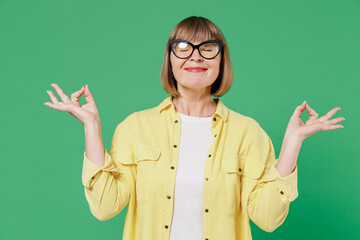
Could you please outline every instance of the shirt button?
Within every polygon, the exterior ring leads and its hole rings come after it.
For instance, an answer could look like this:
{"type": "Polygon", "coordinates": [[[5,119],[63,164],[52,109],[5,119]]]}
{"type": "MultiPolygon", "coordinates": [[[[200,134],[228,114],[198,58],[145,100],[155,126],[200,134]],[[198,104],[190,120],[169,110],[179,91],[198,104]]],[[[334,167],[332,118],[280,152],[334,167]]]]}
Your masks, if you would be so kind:
{"type": "Polygon", "coordinates": [[[205,178],[206,181],[208,181],[208,178],[205,178]]]}
{"type": "Polygon", "coordinates": [[[178,147],[176,146],[178,145],[173,145],[174,148],[178,147]]]}
{"type": "Polygon", "coordinates": [[[211,154],[209,154],[208,157],[211,157],[211,154]]]}
{"type": "Polygon", "coordinates": [[[218,134],[215,134],[215,138],[217,135],[218,134]]]}
{"type": "Polygon", "coordinates": [[[205,212],[209,212],[209,210],[207,209],[205,209],[205,212]]]}
{"type": "Polygon", "coordinates": [[[171,169],[174,169],[174,166],[171,166],[171,169]]]}
{"type": "Polygon", "coordinates": [[[168,229],[168,225],[165,225],[165,228],[168,229]]]}
{"type": "Polygon", "coordinates": [[[209,240],[207,237],[205,240],[209,240]]]}
{"type": "Polygon", "coordinates": [[[216,118],[214,116],[213,120],[216,121],[216,118]]]}
{"type": "Polygon", "coordinates": [[[90,179],[94,179],[94,175],[93,177],[90,179]]]}
{"type": "Polygon", "coordinates": [[[175,120],[175,123],[178,123],[178,120],[175,120]]]}
{"type": "Polygon", "coordinates": [[[282,194],[284,194],[284,192],[282,191],[279,192],[282,194]]]}
{"type": "Polygon", "coordinates": [[[239,169],[240,173],[242,171],[240,167],[239,169]]]}
{"type": "Polygon", "coordinates": [[[166,197],[169,199],[172,197],[169,195],[166,197]]]}

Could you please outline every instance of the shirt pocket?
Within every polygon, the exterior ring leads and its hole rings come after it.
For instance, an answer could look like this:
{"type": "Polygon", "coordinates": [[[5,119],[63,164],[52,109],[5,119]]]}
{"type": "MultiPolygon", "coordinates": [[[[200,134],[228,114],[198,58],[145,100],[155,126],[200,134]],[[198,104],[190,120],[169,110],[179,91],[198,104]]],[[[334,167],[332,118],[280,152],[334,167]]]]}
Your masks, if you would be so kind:
{"type": "Polygon", "coordinates": [[[160,149],[151,145],[145,144],[138,144],[137,153],[137,157],[136,161],[137,167],[136,193],[137,199],[137,204],[145,204],[149,201],[155,173],[157,165],[160,155],[160,149]]]}
{"type": "Polygon", "coordinates": [[[225,202],[227,214],[231,216],[235,216],[241,208],[241,187],[242,189],[241,177],[246,177],[255,180],[259,179],[264,169],[264,165],[256,161],[246,157],[236,154],[222,159],[222,163],[225,174],[225,185],[226,197],[225,202]]]}
{"type": "Polygon", "coordinates": [[[243,176],[245,176],[252,179],[257,180],[259,179],[263,172],[265,167],[265,165],[257,161],[253,160],[249,158],[244,158],[244,167],[243,176]]]}
{"type": "Polygon", "coordinates": [[[225,195],[224,203],[227,214],[231,216],[235,216],[239,210],[241,202],[240,203],[241,196],[240,198],[241,186],[241,179],[240,177],[243,173],[243,163],[244,163],[238,154],[233,155],[222,159],[222,164],[225,176],[224,177],[224,182],[225,180],[224,187],[225,195]]]}

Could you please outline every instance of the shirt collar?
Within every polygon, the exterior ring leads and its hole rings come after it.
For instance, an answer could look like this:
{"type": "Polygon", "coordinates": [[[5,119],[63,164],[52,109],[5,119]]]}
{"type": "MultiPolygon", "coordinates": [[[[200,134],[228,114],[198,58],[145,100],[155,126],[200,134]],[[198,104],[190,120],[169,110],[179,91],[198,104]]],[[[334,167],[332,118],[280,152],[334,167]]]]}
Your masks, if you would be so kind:
{"type": "MultiPolygon", "coordinates": [[[[217,103],[216,111],[215,112],[212,116],[214,116],[216,115],[222,118],[224,122],[226,122],[228,118],[229,110],[223,103],[220,98],[214,98],[214,99],[217,103]]],[[[173,102],[172,103],[173,96],[169,96],[163,100],[158,106],[158,112],[161,114],[163,110],[167,110],[171,109],[172,111],[176,112],[173,102]]]]}

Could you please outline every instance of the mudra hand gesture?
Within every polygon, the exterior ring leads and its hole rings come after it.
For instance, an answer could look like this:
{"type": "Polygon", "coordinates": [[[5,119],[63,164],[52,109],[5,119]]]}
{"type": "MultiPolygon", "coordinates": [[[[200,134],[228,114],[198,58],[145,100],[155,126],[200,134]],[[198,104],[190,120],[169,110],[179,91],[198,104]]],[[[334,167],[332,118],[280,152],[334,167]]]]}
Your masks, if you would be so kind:
{"type": "Polygon", "coordinates": [[[337,111],[342,108],[335,107],[322,117],[318,118],[318,114],[304,101],[301,105],[296,108],[288,124],[287,129],[285,135],[289,134],[293,134],[301,139],[301,141],[313,134],[320,131],[325,131],[332,130],[344,127],[340,124],[336,125],[335,124],[346,119],[344,117],[340,117],[333,119],[329,120],[337,111]],[[305,123],[299,118],[303,112],[305,108],[310,115],[309,119],[305,123]]]}
{"type": "Polygon", "coordinates": [[[308,137],[317,132],[322,131],[332,130],[344,127],[340,124],[336,125],[335,124],[346,119],[344,117],[340,117],[333,119],[329,120],[337,111],[342,108],[335,107],[322,117],[318,118],[318,114],[304,101],[302,104],[297,107],[291,117],[286,130],[278,161],[276,167],[282,177],[285,177],[294,172],[295,168],[298,158],[298,156],[303,140],[308,137]],[[304,123],[300,118],[301,115],[305,109],[305,108],[310,115],[309,119],[304,123]]]}
{"type": "Polygon", "coordinates": [[[47,102],[43,104],[53,109],[62,111],[66,111],[73,116],[79,120],[80,120],[83,125],[91,124],[97,121],[100,123],[99,113],[95,102],[92,94],[89,89],[87,85],[84,86],[79,90],[71,94],[71,100],[56,83],[50,85],[55,88],[56,91],[60,97],[63,102],[59,101],[58,100],[52,91],[47,91],[53,103],[47,102]],[[79,97],[84,93],[87,104],[81,105],[79,102],[79,97]]]}

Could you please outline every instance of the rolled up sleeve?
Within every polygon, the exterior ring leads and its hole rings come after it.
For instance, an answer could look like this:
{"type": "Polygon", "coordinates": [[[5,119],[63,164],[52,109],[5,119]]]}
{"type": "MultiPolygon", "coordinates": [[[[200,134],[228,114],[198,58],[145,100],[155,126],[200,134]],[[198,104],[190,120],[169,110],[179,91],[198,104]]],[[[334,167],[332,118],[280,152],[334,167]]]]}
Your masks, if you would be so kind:
{"type": "Polygon", "coordinates": [[[266,177],[261,181],[268,182],[275,181],[278,187],[278,196],[279,194],[281,200],[285,203],[294,201],[298,196],[297,179],[297,164],[296,166],[292,173],[291,172],[288,176],[282,177],[281,176],[276,167],[276,165],[279,159],[277,159],[271,164],[270,169],[266,177]]]}
{"type": "Polygon", "coordinates": [[[248,214],[251,220],[259,227],[265,231],[270,232],[274,231],[277,228],[285,221],[289,211],[290,202],[294,201],[298,197],[297,178],[297,164],[292,173],[285,177],[281,177],[280,173],[277,171],[276,166],[278,159],[275,160],[275,154],[273,144],[268,136],[264,144],[260,144],[260,146],[267,150],[265,167],[263,172],[253,191],[250,193],[248,201],[248,214]]]}
{"type": "Polygon", "coordinates": [[[134,157],[134,149],[129,128],[126,119],[118,125],[115,131],[111,144],[111,148],[109,153],[106,148],[104,148],[105,156],[105,162],[103,166],[98,166],[88,159],[85,150],[83,158],[82,183],[84,187],[85,195],[91,211],[94,216],[99,220],[104,221],[109,219],[120,213],[129,202],[131,197],[134,193],[135,189],[135,183],[134,174],[136,171],[134,157]]]}
{"type": "Polygon", "coordinates": [[[105,148],[104,150],[105,152],[105,163],[103,166],[99,166],[95,164],[87,158],[86,154],[86,150],[85,153],[84,151],[83,158],[82,182],[83,184],[86,188],[91,188],[96,180],[95,178],[98,174],[100,172],[108,172],[114,175],[118,175],[119,171],[116,167],[113,161],[105,148]]]}

